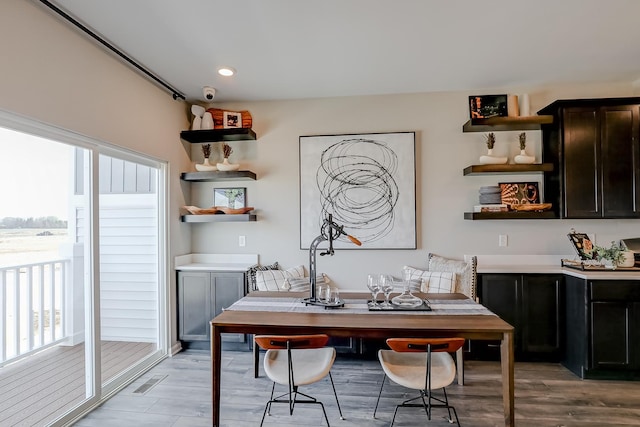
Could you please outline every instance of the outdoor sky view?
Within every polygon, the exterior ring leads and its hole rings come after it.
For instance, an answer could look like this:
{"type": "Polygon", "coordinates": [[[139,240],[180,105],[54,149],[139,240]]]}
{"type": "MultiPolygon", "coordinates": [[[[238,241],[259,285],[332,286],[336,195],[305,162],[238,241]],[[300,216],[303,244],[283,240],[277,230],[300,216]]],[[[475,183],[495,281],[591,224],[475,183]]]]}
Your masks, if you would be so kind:
{"type": "MultiPolygon", "coordinates": [[[[67,221],[71,188],[70,180],[73,175],[72,159],[73,147],[42,138],[0,128],[0,220],[6,217],[26,218],[54,217],[67,221]]],[[[67,240],[67,229],[54,229],[51,236],[37,236],[41,229],[0,229],[0,267],[18,265],[58,258],[58,249],[61,243],[67,240]]]]}
{"type": "Polygon", "coordinates": [[[6,217],[39,217],[54,216],[64,220],[68,219],[68,203],[72,165],[72,148],[66,145],[41,138],[6,129],[0,127],[0,219],[6,217]]]}

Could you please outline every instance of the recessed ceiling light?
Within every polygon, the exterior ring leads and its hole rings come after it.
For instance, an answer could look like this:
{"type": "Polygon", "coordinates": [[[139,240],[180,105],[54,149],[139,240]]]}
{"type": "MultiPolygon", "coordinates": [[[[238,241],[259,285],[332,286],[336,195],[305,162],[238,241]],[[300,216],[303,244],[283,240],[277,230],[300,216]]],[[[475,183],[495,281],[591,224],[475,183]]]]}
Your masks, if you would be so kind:
{"type": "Polygon", "coordinates": [[[219,74],[226,77],[231,76],[233,76],[236,72],[236,70],[234,68],[230,67],[221,67],[217,69],[218,73],[219,74]]]}

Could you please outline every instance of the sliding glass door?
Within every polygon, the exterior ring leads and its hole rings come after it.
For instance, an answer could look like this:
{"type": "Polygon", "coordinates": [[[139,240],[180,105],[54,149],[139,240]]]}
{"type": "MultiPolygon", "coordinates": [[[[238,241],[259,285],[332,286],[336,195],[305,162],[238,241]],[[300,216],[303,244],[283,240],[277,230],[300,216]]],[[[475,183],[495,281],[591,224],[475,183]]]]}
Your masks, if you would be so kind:
{"type": "Polygon", "coordinates": [[[159,279],[158,176],[158,170],[140,163],[100,154],[99,206],[100,262],[100,345],[102,382],[105,387],[158,349],[159,323],[159,279]]]}
{"type": "Polygon", "coordinates": [[[74,162],[75,156],[88,157],[91,151],[47,139],[0,127],[0,234],[0,426],[44,425],[96,396],[94,378],[86,373],[93,371],[93,335],[90,326],[93,316],[93,307],[89,298],[92,293],[92,282],[86,272],[91,271],[91,251],[78,239],[91,237],[90,222],[80,218],[74,219],[74,211],[90,211],[90,193],[76,194],[73,190],[73,182],[90,182],[89,169],[75,169],[74,162]]]}
{"type": "Polygon", "coordinates": [[[167,354],[166,273],[165,164],[110,145],[0,111],[0,234],[0,425],[66,425],[135,378],[167,354]]]}

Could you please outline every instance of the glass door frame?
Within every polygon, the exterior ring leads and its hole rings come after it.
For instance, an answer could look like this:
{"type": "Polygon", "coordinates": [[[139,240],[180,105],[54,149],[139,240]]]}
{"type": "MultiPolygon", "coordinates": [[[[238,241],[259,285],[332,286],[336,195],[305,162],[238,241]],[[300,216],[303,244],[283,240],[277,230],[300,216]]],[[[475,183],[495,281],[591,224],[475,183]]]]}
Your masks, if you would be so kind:
{"type": "Polygon", "coordinates": [[[169,255],[168,238],[169,234],[168,215],[168,163],[124,148],[20,115],[0,109],[0,126],[16,131],[48,139],[88,150],[91,161],[87,167],[91,173],[84,189],[91,188],[91,202],[88,207],[89,215],[85,215],[85,221],[89,222],[87,247],[93,252],[85,258],[85,277],[91,277],[91,285],[89,291],[85,293],[85,328],[91,328],[91,340],[85,343],[85,356],[89,362],[86,367],[86,386],[92,395],[67,413],[53,421],[50,425],[57,426],[70,425],[102,403],[170,354],[170,299],[168,294],[169,280],[169,255]],[[101,377],[100,330],[100,299],[99,285],[100,281],[99,256],[99,158],[100,154],[139,163],[157,169],[158,243],[158,296],[157,300],[158,324],[157,350],[150,354],[103,385],[101,377]]]}

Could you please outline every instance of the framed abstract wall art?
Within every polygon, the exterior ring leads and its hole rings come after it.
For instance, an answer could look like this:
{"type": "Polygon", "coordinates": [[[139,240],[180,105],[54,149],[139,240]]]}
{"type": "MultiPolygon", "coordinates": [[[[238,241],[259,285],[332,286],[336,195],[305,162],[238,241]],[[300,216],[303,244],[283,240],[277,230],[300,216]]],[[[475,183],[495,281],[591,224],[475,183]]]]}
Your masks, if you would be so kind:
{"type": "MultiPolygon", "coordinates": [[[[320,227],[327,214],[332,214],[334,221],[362,242],[361,249],[416,249],[416,185],[415,162],[415,132],[399,132],[395,133],[379,133],[301,136],[299,140],[300,170],[300,249],[307,249],[320,232],[320,227]]],[[[333,245],[337,249],[358,249],[342,237],[333,245]]]]}

